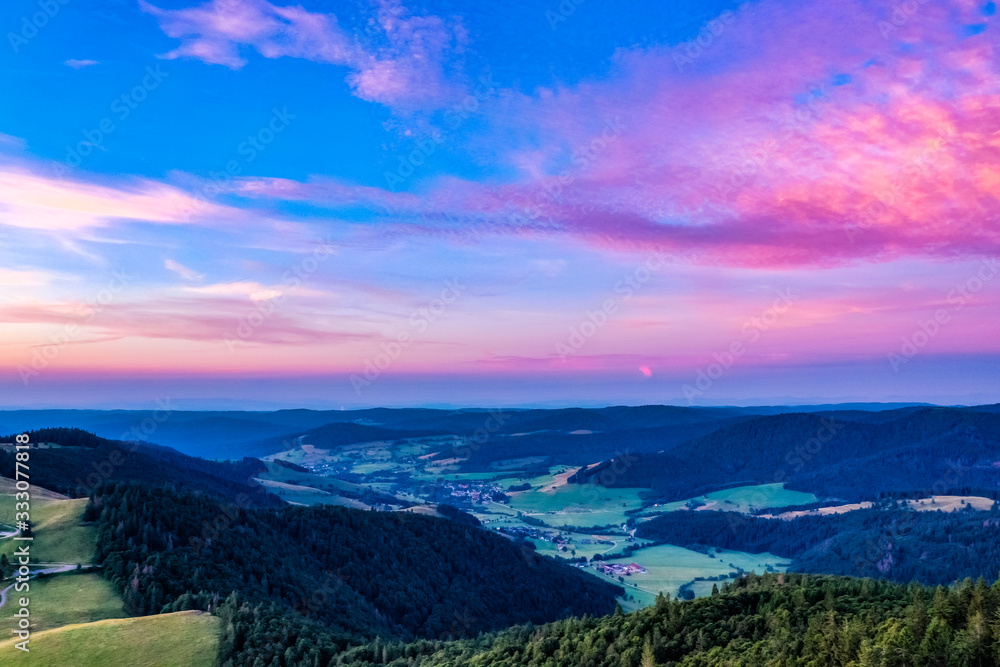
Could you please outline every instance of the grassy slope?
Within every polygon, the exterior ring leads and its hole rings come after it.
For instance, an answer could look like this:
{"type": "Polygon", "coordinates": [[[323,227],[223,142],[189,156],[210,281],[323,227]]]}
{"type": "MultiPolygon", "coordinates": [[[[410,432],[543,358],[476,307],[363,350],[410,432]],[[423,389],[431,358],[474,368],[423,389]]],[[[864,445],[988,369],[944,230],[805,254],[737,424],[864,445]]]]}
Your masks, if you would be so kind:
{"type": "Polygon", "coordinates": [[[797,505],[804,505],[817,502],[818,498],[814,494],[785,489],[783,484],[774,483],[758,485],[742,486],[709,493],[693,499],[679,501],[660,505],[656,508],[656,512],[683,510],[690,500],[696,500],[704,504],[698,509],[707,510],[749,512],[754,509],[778,508],[797,505]]]}
{"type": "Polygon", "coordinates": [[[616,488],[610,489],[591,484],[583,485],[548,486],[551,491],[541,491],[535,490],[513,493],[509,505],[512,510],[521,511],[527,514],[539,514],[538,518],[553,526],[559,526],[568,524],[580,526],[619,525],[627,520],[626,510],[639,508],[643,504],[639,494],[643,489],[616,488]],[[555,511],[559,514],[543,514],[555,511]]]}
{"type": "Polygon", "coordinates": [[[369,506],[357,500],[342,497],[323,490],[308,486],[298,485],[259,478],[257,479],[271,492],[287,502],[308,505],[325,504],[350,507],[357,509],[368,509],[369,506]]]}
{"type": "MultiPolygon", "coordinates": [[[[16,656],[18,663],[29,667],[109,667],[113,666],[144,667],[212,667],[216,664],[220,626],[219,618],[200,612],[186,611],[138,618],[112,619],[65,627],[33,634],[29,643],[30,653],[16,656]]],[[[11,656],[20,653],[14,648],[15,640],[0,642],[0,655],[11,656]]]]}
{"type": "MultiPolygon", "coordinates": [[[[61,496],[38,487],[31,487],[30,510],[35,538],[31,547],[32,562],[41,563],[62,562],[71,563],[91,563],[96,546],[97,534],[95,527],[80,525],[87,502],[86,498],[60,500],[61,496]]],[[[0,476],[0,524],[13,525],[15,514],[15,502],[13,481],[0,476]]],[[[11,554],[20,545],[12,540],[0,540],[0,553],[11,554]]]]}
{"type": "Polygon", "coordinates": [[[268,472],[261,473],[256,479],[265,485],[269,491],[286,501],[306,505],[327,504],[350,507],[357,509],[368,509],[369,506],[355,499],[340,496],[339,491],[360,492],[363,488],[359,485],[307,472],[295,471],[267,460],[268,472]]]}
{"type": "Polygon", "coordinates": [[[61,574],[53,577],[31,581],[28,593],[9,592],[8,604],[0,609],[0,627],[13,627],[14,621],[12,614],[19,608],[16,602],[21,597],[28,597],[30,601],[31,620],[33,633],[72,624],[87,623],[106,619],[128,617],[122,607],[122,600],[107,581],[96,574],[61,574]]]}
{"type": "MultiPolygon", "coordinates": [[[[80,525],[87,502],[86,498],[61,501],[42,502],[32,501],[31,514],[33,520],[34,540],[31,547],[32,561],[38,563],[91,563],[96,546],[97,532],[93,527],[80,525]]],[[[0,553],[12,554],[20,544],[10,540],[5,540],[0,543],[0,553]]]]}

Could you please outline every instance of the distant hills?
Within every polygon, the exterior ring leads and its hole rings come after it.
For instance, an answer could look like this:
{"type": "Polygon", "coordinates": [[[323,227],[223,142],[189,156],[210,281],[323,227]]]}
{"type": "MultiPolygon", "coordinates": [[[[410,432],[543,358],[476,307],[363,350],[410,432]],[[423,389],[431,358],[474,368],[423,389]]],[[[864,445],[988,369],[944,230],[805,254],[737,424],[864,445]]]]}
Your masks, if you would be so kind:
{"type": "MultiPolygon", "coordinates": [[[[254,481],[252,477],[267,469],[263,462],[251,458],[223,462],[206,460],[186,455],[169,448],[137,442],[128,443],[106,439],[78,429],[59,427],[27,431],[31,443],[38,443],[31,449],[31,484],[74,497],[85,497],[107,481],[131,481],[151,485],[168,485],[172,488],[208,494],[218,498],[230,500],[242,499],[243,504],[253,506],[280,506],[282,502],[254,481]]],[[[12,451],[0,450],[0,476],[14,478],[15,456],[12,451]]],[[[0,442],[13,442],[13,434],[0,438],[0,442]]]]}
{"type": "MultiPolygon", "coordinates": [[[[954,512],[914,511],[906,499],[946,494],[1000,498],[1000,406],[954,407],[851,405],[795,410],[656,406],[514,411],[408,409],[404,410],[235,412],[20,411],[0,413],[0,443],[30,429],[32,486],[90,498],[82,521],[99,535],[94,560],[133,616],[204,610],[219,617],[219,665],[540,665],[723,665],[754,656],[762,664],[789,664],[792,653],[820,665],[831,650],[851,664],[952,664],[940,657],[995,650],[1000,584],[963,582],[949,592],[877,581],[776,573],[760,577],[740,570],[698,583],[720,582],[712,596],[686,603],[658,597],[650,609],[622,614],[637,578],[614,583],[540,553],[547,545],[523,536],[564,510],[544,505],[509,518],[523,525],[517,538],[489,529],[499,514],[465,512],[500,507],[492,493],[501,462],[522,458],[540,486],[526,493],[588,497],[563,483],[643,488],[631,509],[616,509],[617,555],[598,550],[592,557],[642,560],[665,543],[690,548],[726,564],[726,549],[776,554],[791,561],[793,570],[947,584],[962,576],[995,576],[1000,558],[1000,504],[973,509],[967,498],[933,499],[925,510],[952,503],[954,512]],[[820,497],[819,506],[869,500],[844,513],[780,519],[744,503],[739,511],[695,510],[697,502],[657,508],[658,503],[697,497],[713,490],[776,482],[820,497]],[[306,444],[322,449],[405,440],[402,457],[378,459],[386,445],[357,447],[310,470],[299,463],[255,458],[306,444]],[[455,492],[439,502],[405,484],[405,464],[422,473],[417,485],[436,483],[455,492]],[[899,657],[904,648],[920,660],[875,661],[875,650],[899,657]],[[323,465],[362,482],[318,475],[323,465]],[[359,467],[351,459],[361,450],[377,452],[359,467]],[[309,503],[311,497],[364,509],[309,503]]],[[[0,476],[14,475],[13,447],[0,447],[0,476]]],[[[517,500],[505,477],[501,502],[517,500]]]]}
{"type": "MultiPolygon", "coordinates": [[[[107,439],[138,439],[172,447],[184,453],[205,458],[237,458],[275,454],[284,442],[306,431],[330,424],[353,423],[397,431],[419,431],[470,436],[486,422],[491,411],[483,409],[444,410],[419,408],[345,410],[319,410],[292,409],[267,412],[245,411],[175,411],[167,400],[156,410],[0,410],[0,433],[22,432],[31,429],[62,426],[83,428],[107,439]]],[[[588,430],[597,432],[688,427],[692,436],[699,435],[711,425],[779,412],[807,413],[834,410],[839,406],[697,408],[672,406],[617,407],[513,410],[503,409],[497,412],[503,419],[495,434],[588,430]]],[[[877,411],[901,407],[897,404],[851,404],[851,410],[877,411]]],[[[686,432],[664,441],[666,445],[688,436],[686,432]]]]}
{"type": "MultiPolygon", "coordinates": [[[[668,501],[692,497],[727,486],[781,482],[791,489],[811,492],[822,498],[861,500],[888,493],[938,489],[997,489],[995,464],[1000,458],[1000,410],[997,405],[962,408],[910,406],[888,410],[827,410],[760,415],[743,408],[689,408],[668,406],[506,411],[406,409],[343,411],[290,410],[267,413],[207,413],[163,412],[154,417],[126,411],[20,411],[0,413],[0,422],[12,433],[44,418],[57,426],[73,421],[109,440],[138,438],[174,448],[190,456],[236,460],[265,456],[290,449],[303,442],[324,450],[357,443],[448,436],[456,436],[434,455],[437,459],[457,459],[462,472],[490,472],[498,461],[532,457],[540,467],[556,464],[582,466],[573,483],[596,482],[605,486],[649,488],[654,499],[668,501]],[[614,463],[614,476],[600,474],[614,463]]],[[[205,463],[170,455],[170,464],[218,476],[224,467],[210,471],[205,463]]],[[[157,450],[143,443],[125,470],[144,465],[157,450]]],[[[80,455],[66,471],[86,471],[94,463],[80,455]]],[[[67,493],[75,477],[51,480],[67,493]]],[[[59,475],[60,464],[54,462],[48,474],[59,475]]]]}
{"type": "Polygon", "coordinates": [[[994,493],[1000,488],[1000,413],[966,408],[906,408],[887,412],[869,413],[851,411],[763,416],[727,425],[661,453],[636,452],[615,462],[615,475],[601,475],[611,462],[580,471],[572,481],[579,483],[593,482],[607,486],[650,488],[654,498],[666,501],[692,497],[727,486],[784,482],[788,488],[847,501],[871,499],[885,493],[922,491],[926,495],[964,490],[982,490],[994,493]]]}

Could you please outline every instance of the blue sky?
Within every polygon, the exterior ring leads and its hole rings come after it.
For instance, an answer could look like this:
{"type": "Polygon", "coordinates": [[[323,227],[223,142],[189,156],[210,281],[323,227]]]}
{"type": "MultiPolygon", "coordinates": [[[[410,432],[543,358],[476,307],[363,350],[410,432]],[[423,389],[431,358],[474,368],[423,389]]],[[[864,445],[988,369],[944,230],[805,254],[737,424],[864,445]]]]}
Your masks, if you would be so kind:
{"type": "Polygon", "coordinates": [[[697,3],[549,2],[476,3],[80,0],[15,0],[1,9],[0,83],[8,93],[0,109],[0,359],[8,373],[0,385],[0,405],[112,403],[190,397],[337,405],[577,402],[710,404],[835,400],[997,401],[997,269],[1000,174],[995,135],[1000,109],[995,7],[990,3],[785,2],[781,0],[697,3]],[[773,312],[774,294],[796,292],[788,308],[773,312]],[[762,316],[769,324],[750,342],[746,324],[762,316]],[[736,343],[747,345],[729,364],[722,361],[736,343]],[[449,284],[462,285],[454,299],[440,301],[449,284]]]}

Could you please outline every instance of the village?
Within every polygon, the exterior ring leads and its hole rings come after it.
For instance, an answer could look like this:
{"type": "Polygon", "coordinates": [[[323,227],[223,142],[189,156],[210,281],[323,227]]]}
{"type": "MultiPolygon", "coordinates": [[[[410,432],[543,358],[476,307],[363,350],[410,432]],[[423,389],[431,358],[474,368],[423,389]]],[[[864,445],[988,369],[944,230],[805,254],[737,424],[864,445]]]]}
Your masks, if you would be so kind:
{"type": "Polygon", "coordinates": [[[604,574],[610,576],[629,576],[633,574],[644,574],[649,573],[647,569],[636,563],[632,562],[627,564],[623,563],[595,563],[595,568],[604,574]]]}

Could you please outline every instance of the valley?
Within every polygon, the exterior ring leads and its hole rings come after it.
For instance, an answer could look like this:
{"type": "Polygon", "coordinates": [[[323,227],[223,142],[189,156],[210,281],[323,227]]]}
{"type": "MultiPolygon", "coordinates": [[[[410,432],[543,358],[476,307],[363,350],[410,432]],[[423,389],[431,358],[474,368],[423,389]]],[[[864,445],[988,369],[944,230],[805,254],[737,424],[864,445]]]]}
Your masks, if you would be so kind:
{"type": "MultiPolygon", "coordinates": [[[[663,608],[664,601],[711,601],[752,581],[778,582],[802,572],[943,585],[1000,569],[999,514],[1000,417],[988,406],[984,410],[903,408],[879,412],[744,414],[642,408],[513,413],[488,438],[476,437],[484,416],[478,412],[392,411],[301,429],[246,444],[261,457],[205,460],[149,443],[123,443],[66,427],[32,432],[43,444],[32,455],[41,480],[33,489],[32,637],[47,644],[32,664],[59,664],[72,640],[92,645],[100,638],[136,646],[136,657],[167,651],[190,664],[213,664],[211,655],[250,656],[283,644],[282,632],[268,632],[242,599],[270,605],[266,623],[280,627],[301,612],[314,654],[332,658],[381,638],[407,643],[433,637],[456,640],[530,621],[544,623],[569,615],[609,614],[616,604],[628,615],[663,608]],[[786,454],[823,424],[835,423],[841,440],[815,454],[816,462],[796,461],[786,454]],[[80,469],[98,470],[118,452],[122,461],[85,496],[80,493],[80,469]],[[872,446],[869,439],[892,429],[909,435],[872,446]],[[664,436],[671,429],[693,423],[690,439],[664,436]],[[867,473],[877,460],[884,464],[877,479],[867,473]],[[180,649],[170,632],[186,638],[189,648],[180,649]],[[960,477],[944,478],[957,465],[960,477]]],[[[0,476],[0,559],[14,550],[13,482],[0,476]]],[[[107,658],[96,648],[77,664],[96,666],[107,658]]],[[[14,605],[0,603],[0,622],[14,623],[14,605]]],[[[10,469],[10,448],[0,443],[0,472],[10,469]]]]}
{"type": "MultiPolygon", "coordinates": [[[[655,486],[622,486],[620,480],[634,477],[635,459],[644,463],[643,453],[620,452],[606,463],[578,457],[575,465],[553,462],[569,456],[566,443],[586,435],[620,443],[616,432],[590,430],[594,420],[578,415],[562,424],[550,415],[544,425],[561,427],[527,432],[515,426],[491,436],[483,447],[459,433],[354,443],[323,449],[322,438],[308,432],[287,441],[296,446],[264,457],[270,466],[283,462],[303,467],[297,474],[284,467],[280,474],[301,486],[276,490],[285,500],[302,504],[329,503],[386,510],[436,513],[435,506],[449,504],[474,517],[488,530],[528,544],[539,553],[564,560],[589,573],[625,585],[624,603],[632,608],[651,603],[658,593],[684,597],[709,595],[714,582],[732,581],[748,572],[780,572],[791,567],[791,556],[731,549],[725,563],[706,555],[725,544],[667,544],[636,536],[636,529],[646,522],[676,512],[707,513],[730,512],[748,516],[772,517],[788,521],[802,517],[822,517],[874,507],[880,492],[873,489],[868,499],[853,503],[789,487],[787,482],[728,483],[722,488],[665,502],[655,486]],[[330,476],[353,486],[353,493],[382,494],[381,501],[369,505],[334,494],[316,494],[315,489],[331,488],[330,476]],[[554,452],[548,455],[509,457],[529,435],[540,452],[554,452]],[[608,565],[635,563],[644,573],[604,573],[608,565]]],[[[980,496],[918,496],[901,500],[904,506],[917,511],[991,511],[996,500],[980,496]]],[[[839,431],[844,425],[889,420],[891,413],[851,413],[827,413],[813,419],[819,429],[826,420],[839,431]]],[[[749,418],[772,425],[781,455],[786,422],[808,442],[809,434],[798,421],[777,415],[749,418]]],[[[720,422],[720,429],[739,429],[729,416],[720,422]]],[[[364,421],[366,427],[388,429],[393,424],[364,421]]],[[[898,418],[912,419],[913,409],[898,410],[898,418]]],[[[670,447],[655,456],[669,458],[670,447]]],[[[447,427],[438,417],[433,426],[447,427]]],[[[687,488],[698,490],[697,478],[687,488]]]]}

